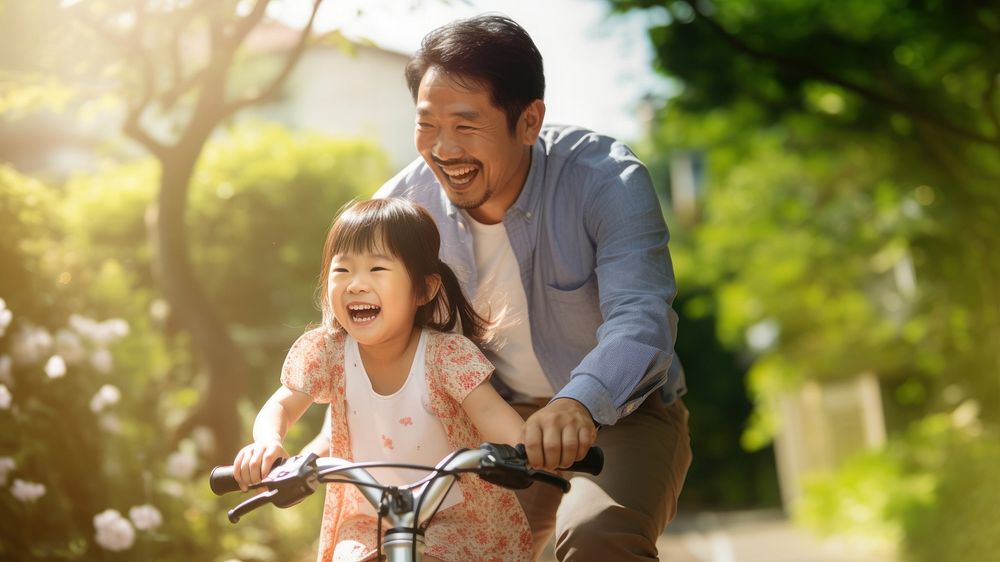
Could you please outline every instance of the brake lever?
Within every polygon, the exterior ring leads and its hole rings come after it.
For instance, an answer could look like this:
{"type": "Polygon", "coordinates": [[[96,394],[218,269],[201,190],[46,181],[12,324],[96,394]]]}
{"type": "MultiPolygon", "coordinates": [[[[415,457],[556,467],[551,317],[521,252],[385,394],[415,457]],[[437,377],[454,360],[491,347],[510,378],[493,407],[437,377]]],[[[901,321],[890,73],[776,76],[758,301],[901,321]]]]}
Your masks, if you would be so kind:
{"type": "Polygon", "coordinates": [[[272,503],[279,508],[285,508],[295,505],[314,492],[319,483],[315,463],[317,455],[313,453],[293,456],[272,471],[261,483],[278,494],[273,499],[272,503]]]}
{"type": "Polygon", "coordinates": [[[242,516],[272,501],[274,497],[279,493],[279,490],[271,490],[257,495],[249,499],[244,501],[232,509],[227,512],[229,521],[234,524],[238,522],[242,516]]]}
{"type": "Polygon", "coordinates": [[[527,471],[527,475],[533,480],[560,488],[565,495],[570,489],[571,485],[569,481],[564,478],[546,471],[532,469],[528,468],[527,471]]]}
{"type": "Polygon", "coordinates": [[[318,455],[311,454],[294,456],[275,466],[267,477],[254,487],[266,487],[268,491],[257,495],[241,503],[227,513],[231,523],[237,523],[243,515],[268,503],[280,508],[285,508],[295,505],[314,492],[318,484],[318,479],[315,463],[318,455]]]}

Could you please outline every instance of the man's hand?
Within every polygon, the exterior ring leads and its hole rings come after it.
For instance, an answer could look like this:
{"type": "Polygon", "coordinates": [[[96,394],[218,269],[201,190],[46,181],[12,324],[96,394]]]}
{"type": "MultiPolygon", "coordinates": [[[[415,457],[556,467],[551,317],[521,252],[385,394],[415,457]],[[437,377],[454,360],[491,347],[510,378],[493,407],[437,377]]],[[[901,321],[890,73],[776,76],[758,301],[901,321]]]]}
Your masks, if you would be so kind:
{"type": "Polygon", "coordinates": [[[597,432],[595,424],[587,408],[577,401],[569,398],[559,398],[537,411],[526,420],[523,429],[523,442],[525,446],[530,466],[546,470],[554,470],[567,467],[576,461],[582,459],[596,440],[597,432]]]}

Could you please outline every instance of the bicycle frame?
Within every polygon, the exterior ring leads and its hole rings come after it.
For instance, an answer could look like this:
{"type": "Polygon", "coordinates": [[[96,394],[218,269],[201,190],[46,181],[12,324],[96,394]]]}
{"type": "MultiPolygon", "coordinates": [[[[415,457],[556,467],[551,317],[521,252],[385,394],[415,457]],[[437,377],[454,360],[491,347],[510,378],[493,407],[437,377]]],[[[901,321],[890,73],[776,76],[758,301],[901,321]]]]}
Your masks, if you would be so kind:
{"type": "Polygon", "coordinates": [[[454,471],[477,468],[488,452],[481,449],[461,451],[442,461],[428,477],[407,486],[386,488],[371,476],[366,467],[376,467],[379,463],[357,463],[330,457],[317,459],[316,464],[321,483],[342,482],[356,484],[362,495],[380,512],[384,500],[388,505],[383,516],[390,525],[382,541],[382,549],[388,562],[421,562],[425,545],[422,526],[437,510],[438,506],[458,476],[454,471]],[[330,479],[334,474],[337,479],[330,479]]]}

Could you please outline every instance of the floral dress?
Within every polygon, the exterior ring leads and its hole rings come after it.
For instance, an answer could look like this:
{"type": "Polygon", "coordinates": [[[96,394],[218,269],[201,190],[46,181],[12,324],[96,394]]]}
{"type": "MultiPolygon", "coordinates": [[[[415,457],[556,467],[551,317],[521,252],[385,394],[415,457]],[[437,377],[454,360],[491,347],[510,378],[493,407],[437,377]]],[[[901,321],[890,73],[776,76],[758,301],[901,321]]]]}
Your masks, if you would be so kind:
{"type": "MultiPolygon", "coordinates": [[[[451,562],[480,560],[489,561],[531,560],[532,538],[525,515],[512,491],[490,484],[473,475],[465,475],[458,480],[465,501],[436,514],[426,532],[426,554],[451,562]]],[[[460,405],[470,392],[489,378],[494,369],[473,343],[461,335],[429,331],[426,350],[426,373],[432,410],[442,423],[450,445],[454,448],[475,448],[482,442],[478,432],[460,405]]],[[[352,460],[346,410],[344,365],[345,335],[318,328],[304,334],[294,343],[285,360],[280,381],[289,388],[307,393],[317,402],[331,404],[331,456],[352,460]]],[[[359,508],[365,500],[353,485],[328,485],[318,555],[319,562],[362,560],[372,555],[376,547],[375,519],[359,515],[359,508]]]]}

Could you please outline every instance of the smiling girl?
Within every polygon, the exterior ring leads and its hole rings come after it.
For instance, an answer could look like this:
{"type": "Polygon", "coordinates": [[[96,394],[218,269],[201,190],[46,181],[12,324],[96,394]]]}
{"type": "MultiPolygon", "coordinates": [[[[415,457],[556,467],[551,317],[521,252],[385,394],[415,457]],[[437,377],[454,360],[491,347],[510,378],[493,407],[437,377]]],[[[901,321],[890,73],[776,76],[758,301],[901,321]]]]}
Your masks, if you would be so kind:
{"type": "MultiPolygon", "coordinates": [[[[291,347],[281,371],[281,385],[259,412],[253,428],[254,442],[237,453],[233,467],[242,489],[266,476],[277,459],[289,456],[282,443],[288,430],[313,402],[330,403],[330,455],[351,460],[434,465],[455,449],[476,447],[482,440],[512,444],[521,441],[522,419],[496,392],[488,381],[494,369],[477,348],[485,333],[486,321],[476,314],[464,296],[453,271],[438,258],[440,238],[434,221],[423,208],[402,199],[375,199],[352,204],[339,215],[326,238],[319,294],[323,325],[302,335],[291,347]],[[459,322],[465,336],[449,333],[459,322]]],[[[426,559],[455,561],[476,559],[527,560],[531,555],[531,536],[526,519],[513,493],[475,478],[465,478],[448,494],[426,532],[426,559]]],[[[373,556],[378,539],[375,512],[354,487],[328,486],[318,560],[362,560],[373,556]]],[[[372,474],[384,484],[403,484],[419,479],[419,475],[372,469],[372,474]]]]}

